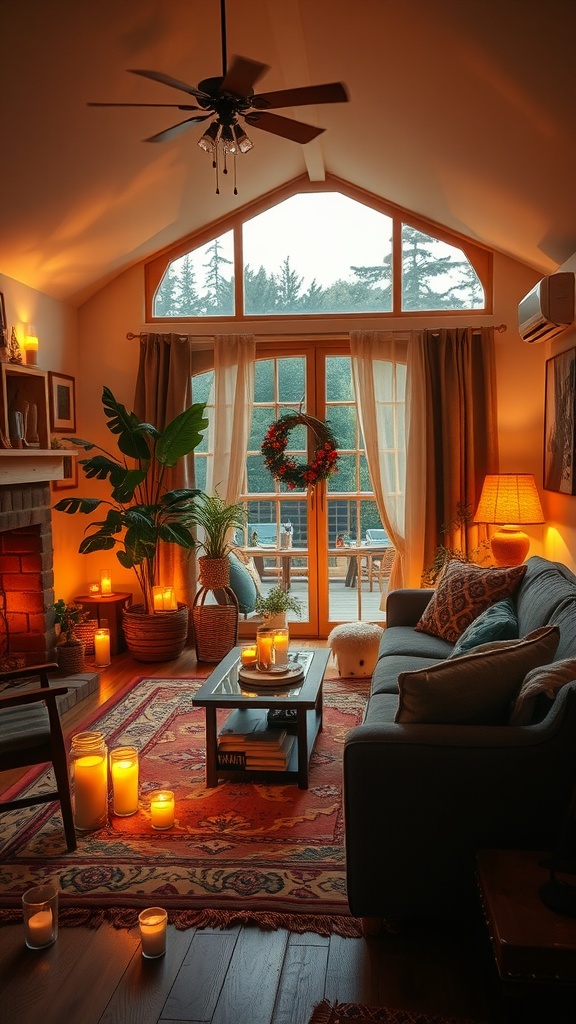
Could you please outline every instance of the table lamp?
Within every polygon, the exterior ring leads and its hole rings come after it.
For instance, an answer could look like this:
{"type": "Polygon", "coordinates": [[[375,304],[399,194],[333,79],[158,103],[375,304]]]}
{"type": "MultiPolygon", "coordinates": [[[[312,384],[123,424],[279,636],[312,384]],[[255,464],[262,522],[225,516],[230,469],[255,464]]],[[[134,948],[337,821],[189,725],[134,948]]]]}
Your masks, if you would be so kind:
{"type": "Polygon", "coordinates": [[[518,526],[544,523],[544,517],[533,474],[490,474],[485,477],[481,495],[474,519],[475,523],[493,524],[501,527],[490,538],[492,554],[497,565],[518,565],[523,562],[529,550],[530,542],[528,537],[518,526]]]}

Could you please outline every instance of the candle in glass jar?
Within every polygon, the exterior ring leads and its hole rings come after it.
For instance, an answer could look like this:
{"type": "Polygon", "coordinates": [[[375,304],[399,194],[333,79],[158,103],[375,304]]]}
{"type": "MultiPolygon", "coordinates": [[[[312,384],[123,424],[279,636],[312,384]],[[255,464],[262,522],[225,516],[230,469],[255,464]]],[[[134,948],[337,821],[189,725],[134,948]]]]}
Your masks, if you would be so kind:
{"type": "Polygon", "coordinates": [[[288,629],[281,629],[276,632],[274,636],[274,659],[276,667],[285,666],[288,664],[288,650],[289,636],[288,629]]]}
{"type": "Polygon", "coordinates": [[[118,816],[130,816],[138,811],[138,780],[139,770],[137,749],[129,747],[114,748],[110,753],[110,762],[113,790],[113,813],[118,816]]]}
{"type": "Polygon", "coordinates": [[[94,634],[95,665],[98,667],[105,667],[110,665],[110,633],[108,629],[97,629],[94,634]]]}
{"type": "Polygon", "coordinates": [[[74,765],[74,819],[76,828],[80,830],[89,830],[96,827],[106,819],[107,809],[107,767],[106,757],[99,755],[91,755],[75,759],[74,765]]]}
{"type": "Polygon", "coordinates": [[[163,590],[163,594],[164,610],[176,610],[177,606],[174,589],[173,587],[164,587],[163,590]]]}
{"type": "Polygon", "coordinates": [[[154,585],[153,590],[153,608],[154,612],[160,611],[164,610],[164,605],[163,588],[154,585]]]}
{"type": "Polygon", "coordinates": [[[112,593],[112,584],[110,572],[107,570],[102,570],[100,573],[100,589],[101,595],[106,596],[110,596],[112,593]]]}
{"type": "Polygon", "coordinates": [[[257,659],[258,669],[265,671],[270,669],[273,665],[274,635],[272,631],[259,631],[257,633],[257,659]]]}
{"type": "Polygon", "coordinates": [[[153,958],[164,955],[166,948],[167,913],[163,908],[153,907],[142,911],[139,915],[139,927],[142,946],[142,953],[144,957],[153,958]]]}
{"type": "Polygon", "coordinates": [[[175,814],[174,801],[174,795],[172,791],[158,791],[151,794],[151,823],[153,828],[160,830],[169,828],[173,826],[175,814]]]}
{"type": "Polygon", "coordinates": [[[241,653],[241,664],[246,667],[251,667],[256,664],[257,658],[256,646],[254,644],[248,645],[242,648],[241,653]]]}

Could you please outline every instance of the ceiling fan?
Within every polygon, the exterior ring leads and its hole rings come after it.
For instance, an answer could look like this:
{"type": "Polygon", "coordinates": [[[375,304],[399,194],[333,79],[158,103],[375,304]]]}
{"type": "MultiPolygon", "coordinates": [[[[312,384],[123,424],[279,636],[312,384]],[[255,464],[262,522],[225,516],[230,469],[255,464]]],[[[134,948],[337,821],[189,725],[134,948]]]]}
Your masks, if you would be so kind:
{"type": "Polygon", "coordinates": [[[222,61],[222,76],[205,78],[195,88],[160,71],[136,69],[128,69],[130,73],[137,74],[185,92],[197,100],[198,105],[167,103],[90,102],[87,106],[167,107],[185,111],[207,111],[186,119],[143,140],[152,143],[171,140],[194,125],[211,119],[211,122],[198,142],[199,147],[213,156],[213,166],[216,171],[216,192],[219,193],[219,163],[223,163],[223,174],[228,173],[227,164],[228,155],[234,157],[234,194],[237,194],[235,160],[237,154],[249,152],[254,146],[237,118],[241,118],[250,126],[304,145],[320,135],[325,129],[269,112],[273,109],[304,105],[347,102],[348,96],[345,86],[338,82],[255,94],[253,88],[269,66],[241,56],[233,56],[229,68],[227,60],[225,0],[220,0],[222,61]]]}

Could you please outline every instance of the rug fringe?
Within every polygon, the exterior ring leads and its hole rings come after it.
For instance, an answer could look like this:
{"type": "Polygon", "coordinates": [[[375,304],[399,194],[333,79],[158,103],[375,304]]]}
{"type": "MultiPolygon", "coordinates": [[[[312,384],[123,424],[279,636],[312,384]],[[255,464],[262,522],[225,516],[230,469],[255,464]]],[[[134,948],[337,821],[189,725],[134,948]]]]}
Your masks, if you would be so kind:
{"type": "MultiPolygon", "coordinates": [[[[225,911],[217,909],[208,909],[196,911],[173,909],[168,911],[168,921],[181,931],[191,928],[205,929],[210,928],[224,930],[238,926],[255,926],[263,930],[276,930],[283,929],[300,934],[309,932],[323,936],[337,935],[346,938],[356,938],[362,935],[361,920],[352,917],[319,915],[301,915],[277,912],[237,911],[225,911]]],[[[95,929],[107,922],[117,929],[131,929],[137,925],[139,908],[114,907],[100,908],[74,908],[60,906],[59,911],[59,922],[61,926],[74,927],[84,926],[95,929]]],[[[21,909],[7,908],[0,911],[0,925],[22,921],[21,909]]]]}

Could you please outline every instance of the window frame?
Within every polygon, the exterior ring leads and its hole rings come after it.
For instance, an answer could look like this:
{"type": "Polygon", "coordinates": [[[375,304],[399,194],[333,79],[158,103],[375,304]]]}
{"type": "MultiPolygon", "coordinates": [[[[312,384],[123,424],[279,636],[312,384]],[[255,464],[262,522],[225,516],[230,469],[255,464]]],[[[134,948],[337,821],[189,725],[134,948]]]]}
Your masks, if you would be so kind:
{"type": "Polygon", "coordinates": [[[465,237],[334,176],[328,175],[323,182],[311,182],[307,176],[299,177],[245,205],[240,209],[186,236],[177,243],[162,250],[144,264],[146,322],[151,324],[192,323],[199,324],[222,323],[258,323],[268,319],[279,323],[292,320],[315,322],[322,320],[335,321],[348,317],[356,319],[403,319],[434,315],[453,316],[485,316],[493,313],[493,251],[465,237]],[[246,315],[244,311],[244,268],[242,226],[244,222],[301,192],[338,192],[387,216],[392,219],[392,309],[386,312],[344,313],[323,313],[246,315]],[[402,310],[402,224],[408,225],[429,236],[461,249],[475,271],[484,289],[485,306],[478,308],[402,310]],[[230,316],[188,316],[170,317],[153,315],[153,305],[156,292],[170,263],[230,230],[233,230],[234,276],[234,314],[230,316]]]}

